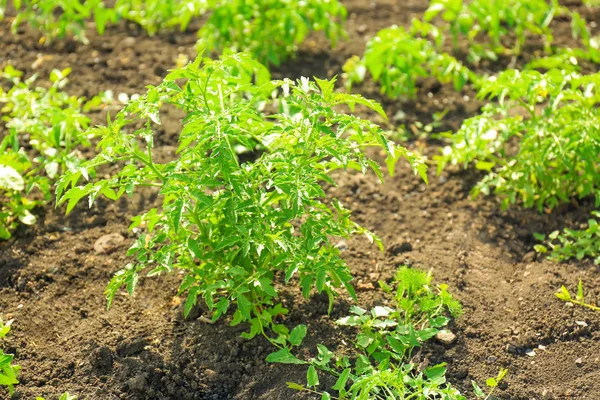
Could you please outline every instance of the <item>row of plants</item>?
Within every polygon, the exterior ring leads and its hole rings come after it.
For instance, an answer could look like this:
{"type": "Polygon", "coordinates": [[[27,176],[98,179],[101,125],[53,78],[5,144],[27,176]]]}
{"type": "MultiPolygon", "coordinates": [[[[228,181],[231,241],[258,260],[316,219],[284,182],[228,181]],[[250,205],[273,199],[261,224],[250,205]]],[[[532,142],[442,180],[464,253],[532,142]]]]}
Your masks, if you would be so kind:
{"type": "MultiPolygon", "coordinates": [[[[41,33],[40,43],[51,43],[57,39],[72,37],[84,43],[90,42],[86,36],[88,23],[94,23],[98,35],[103,35],[107,26],[125,20],[135,23],[152,35],[162,30],[178,27],[182,31],[186,30],[193,18],[208,14],[207,20],[198,31],[198,50],[219,54],[227,49],[236,52],[248,52],[263,63],[278,65],[296,52],[298,47],[311,31],[323,31],[334,47],[339,39],[347,37],[343,27],[347,13],[346,8],[337,0],[153,0],[149,1],[131,0],[116,0],[111,7],[102,0],[12,0],[12,7],[16,14],[12,22],[12,30],[15,34],[24,22],[41,33]]],[[[8,0],[0,0],[0,21],[8,11],[8,0]]]]}
{"type": "MultiPolygon", "coordinates": [[[[363,58],[351,58],[344,67],[347,88],[361,82],[369,75],[381,88],[381,92],[392,98],[417,96],[418,80],[431,77],[442,83],[452,83],[457,92],[470,83],[477,91],[477,99],[486,103],[478,115],[464,120],[459,130],[438,135],[448,143],[435,158],[439,172],[449,165],[473,166],[488,173],[473,189],[473,196],[494,194],[502,200],[502,208],[518,203],[526,207],[535,207],[541,212],[550,212],[559,205],[595,197],[595,207],[600,207],[600,165],[597,161],[600,147],[596,107],[598,74],[581,74],[579,64],[583,60],[599,63],[597,38],[593,37],[584,18],[553,0],[504,0],[499,2],[450,0],[433,0],[421,19],[413,19],[410,28],[393,27],[382,30],[368,42],[363,58]],[[519,57],[525,43],[535,46],[543,43],[543,56],[531,59],[524,70],[507,69],[493,76],[479,76],[455,57],[464,53],[459,44],[467,43],[469,65],[476,65],[483,59],[497,60],[501,56],[519,57]],[[555,46],[552,22],[558,18],[570,18],[573,38],[580,38],[581,48],[563,48],[555,46]],[[452,54],[443,51],[447,36],[452,38],[452,54]]],[[[536,233],[536,238],[545,243],[534,246],[537,251],[557,261],[590,257],[600,264],[597,221],[590,219],[585,230],[566,229],[545,235],[536,233]]]]}
{"type": "MultiPolygon", "coordinates": [[[[7,239],[18,221],[34,224],[33,207],[50,198],[50,189],[55,178],[57,203],[65,204],[68,213],[87,196],[90,206],[100,195],[113,201],[146,187],[158,191],[163,204],[134,217],[131,227],[144,231],[127,253],[136,260],[114,275],[106,290],[109,307],[122,286],[133,295],[141,273],[151,276],[177,271],[182,278],[178,293],[186,296],[185,315],[202,300],[209,309],[214,321],[230,313],[233,325],[247,323],[246,339],[261,335],[276,347],[268,361],[308,365],[306,385],[290,384],[290,388],[317,393],[324,399],[332,398],[330,392],[317,390],[319,372],[335,375],[337,398],[367,399],[442,396],[451,399],[465,398],[445,381],[445,365],[422,369],[414,363],[414,350],[438,333],[461,308],[443,286],[431,288],[431,276],[402,267],[394,279],[395,290],[382,282],[381,287],[391,298],[391,307],[376,306],[369,311],[356,307],[339,324],[358,328],[354,356],[337,355],[319,344],[317,358],[302,361],[291,354],[307,333],[304,325],[289,329],[282,318],[288,311],[278,299],[281,284],[297,284],[305,297],[314,290],[328,295],[330,310],[340,289],[354,297],[351,272],[331,240],[361,233],[382,248],[382,243],[374,234],[352,221],[350,213],[338,200],[327,198],[321,184],[336,185],[329,173],[340,168],[374,173],[383,181],[380,165],[366,155],[366,148],[375,147],[386,153],[388,172],[393,175],[396,162],[402,158],[426,181],[426,164],[421,158],[387,139],[384,131],[374,123],[339,111],[339,105],[368,107],[386,118],[380,105],[359,95],[335,92],[335,80],[272,80],[266,67],[242,52],[213,60],[199,56],[194,62],[172,71],[159,86],[149,87],[147,93],[130,101],[106,126],[88,129],[89,119],[83,113],[103,100],[70,97],[61,90],[70,71],[53,71],[50,90],[32,86],[35,78],[22,81],[22,74],[7,66],[1,74],[11,88],[0,93],[8,133],[2,141],[0,164],[0,188],[3,192],[0,232],[7,239]],[[155,162],[154,136],[163,111],[170,106],[185,113],[176,158],[165,162],[155,162]],[[77,150],[94,138],[98,141],[98,156],[83,162],[77,150]],[[119,166],[118,171],[105,176],[105,166],[119,166]]],[[[393,97],[415,93],[417,76],[452,82],[459,91],[467,82],[477,83],[479,99],[489,101],[478,116],[465,120],[458,133],[444,135],[450,143],[435,160],[440,170],[450,164],[471,165],[488,172],[473,190],[474,195],[494,193],[502,198],[504,208],[514,203],[549,211],[573,198],[598,197],[598,165],[599,143],[596,118],[597,74],[583,75],[573,70],[553,69],[547,72],[508,70],[488,79],[480,79],[453,56],[439,51],[441,45],[426,38],[440,33],[434,25],[416,19],[410,29],[390,28],[368,46],[362,71],[352,82],[363,80],[367,70],[382,83],[384,92],[393,97]],[[389,60],[393,68],[377,66],[377,59],[389,60]]],[[[597,257],[597,223],[590,221],[588,230],[550,234],[551,244],[535,247],[539,252],[551,251],[553,259],[597,257]]],[[[271,47],[260,58],[274,64],[291,51],[286,53],[271,47]]],[[[247,25],[237,14],[215,14],[228,21],[219,26],[247,25]]],[[[561,299],[584,304],[582,288],[574,300],[564,289],[561,299]]],[[[433,3],[426,20],[446,9],[433,3]]],[[[488,384],[492,390],[507,372],[503,371],[488,384]]],[[[355,73],[363,61],[354,58],[355,66],[346,70],[355,73]]],[[[490,397],[474,384],[476,396],[490,397]]],[[[493,35],[490,48],[496,53],[498,46],[493,35]]],[[[460,17],[448,16],[449,28],[460,17]]],[[[521,32],[536,33],[528,24],[521,32]]],[[[3,359],[13,369],[11,355],[3,359]]],[[[265,46],[256,46],[254,53],[265,51],[265,46]]],[[[498,26],[507,25],[506,15],[498,26]]],[[[522,43],[512,49],[517,55],[522,43]]]]}

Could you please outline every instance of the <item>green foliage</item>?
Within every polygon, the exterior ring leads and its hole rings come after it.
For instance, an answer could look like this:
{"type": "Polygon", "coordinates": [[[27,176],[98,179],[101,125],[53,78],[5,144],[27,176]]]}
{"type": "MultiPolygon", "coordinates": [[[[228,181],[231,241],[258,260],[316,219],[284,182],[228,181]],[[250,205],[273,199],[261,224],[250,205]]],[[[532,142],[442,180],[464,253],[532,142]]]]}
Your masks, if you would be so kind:
{"type": "Polygon", "coordinates": [[[584,294],[583,285],[581,279],[578,284],[577,294],[574,299],[567,288],[563,285],[559,292],[555,293],[556,297],[563,301],[575,304],[585,307],[594,311],[600,311],[600,307],[593,304],[586,303],[584,294]]]}
{"type": "MultiPolygon", "coordinates": [[[[5,354],[1,348],[0,350],[0,387],[4,386],[11,395],[14,391],[14,385],[19,383],[17,376],[20,367],[12,363],[14,355],[9,354],[5,354]]],[[[0,339],[3,339],[10,331],[11,320],[6,323],[0,318],[0,339]]]]}
{"type": "Polygon", "coordinates": [[[381,87],[381,92],[392,98],[403,96],[415,97],[418,79],[432,77],[443,83],[452,83],[455,89],[459,91],[469,82],[478,82],[478,77],[453,56],[441,51],[439,47],[424,37],[433,36],[437,42],[440,37],[439,33],[433,25],[423,23],[415,19],[410,30],[395,26],[379,31],[377,35],[368,41],[362,60],[355,56],[347,61],[344,67],[346,82],[349,90],[353,84],[362,82],[368,72],[381,87]]]}
{"type": "Polygon", "coordinates": [[[585,22],[578,14],[559,4],[559,0],[474,0],[470,1],[456,0],[432,0],[428,9],[424,15],[424,21],[429,22],[439,18],[444,21],[452,37],[454,48],[458,51],[459,44],[464,37],[468,42],[469,59],[476,62],[483,58],[496,59],[498,54],[519,55],[527,39],[536,38],[543,40],[545,52],[550,54],[554,36],[550,26],[553,20],[558,17],[570,17],[572,21],[573,35],[582,37],[585,47],[590,47],[590,34],[585,22]]]}
{"type": "Polygon", "coordinates": [[[501,369],[496,377],[488,378],[486,381],[486,386],[491,390],[487,394],[481,389],[475,381],[471,381],[474,389],[474,394],[479,398],[484,398],[484,400],[491,399],[494,392],[500,383],[504,378],[509,371],[506,369],[501,369]]]}
{"type": "Polygon", "coordinates": [[[166,29],[177,27],[182,31],[186,29],[192,18],[202,15],[208,10],[210,5],[215,0],[116,0],[114,8],[114,12],[121,18],[135,22],[148,32],[149,35],[153,35],[162,29],[166,29]]]}
{"type": "Polygon", "coordinates": [[[350,219],[350,213],[337,199],[327,200],[321,183],[334,184],[328,173],[337,169],[372,170],[382,179],[379,165],[365,156],[364,149],[375,145],[387,153],[390,174],[398,158],[406,158],[425,179],[425,165],[405,149],[388,142],[377,124],[335,111],[334,106],[362,104],[385,116],[379,104],[356,95],[334,93],[334,80],[270,81],[265,67],[244,54],[234,54],[215,61],[200,58],[183,68],[172,71],[159,86],[149,88],[147,94],[131,102],[105,126],[93,130],[100,138],[98,155],[61,178],[57,188],[58,204],[67,203],[67,213],[86,195],[92,204],[99,194],[114,200],[143,186],[157,187],[163,200],[162,209],[153,209],[134,218],[131,227],[143,227],[147,230],[127,252],[138,260],[115,275],[107,290],[109,305],[122,285],[132,294],[142,270],[151,268],[150,275],[178,270],[183,278],[179,293],[187,293],[186,315],[200,298],[204,300],[216,320],[233,307],[233,325],[246,321],[251,327],[245,337],[250,338],[269,329],[277,335],[268,339],[283,347],[290,340],[288,329],[276,319],[288,311],[279,303],[275,284],[279,275],[286,283],[296,279],[306,297],[313,288],[328,295],[332,302],[339,287],[344,287],[353,295],[350,271],[339,255],[339,250],[330,244],[330,238],[362,234],[381,245],[379,239],[350,219]],[[160,122],[160,109],[169,106],[182,110],[185,115],[176,158],[160,163],[154,160],[154,129],[160,122]],[[123,167],[105,179],[95,179],[99,166],[118,163],[123,167]],[[255,159],[243,162],[238,156],[238,151],[250,151],[255,159]],[[82,177],[90,182],[79,187],[82,177]]]}
{"type": "MultiPolygon", "coordinates": [[[[113,7],[108,7],[103,0],[12,0],[17,13],[12,25],[13,34],[25,22],[43,35],[41,42],[51,43],[56,39],[63,39],[67,37],[73,37],[77,40],[87,44],[88,40],[86,36],[86,22],[93,20],[98,34],[102,35],[108,24],[115,23],[120,19],[125,19],[137,23],[151,35],[155,34],[161,29],[166,29],[178,26],[182,31],[186,29],[192,18],[201,15],[206,12],[214,0],[168,0],[164,1],[156,0],[143,1],[139,0],[116,0],[113,7]]],[[[1,20],[9,0],[0,0],[0,18],[1,20]]]]}
{"type": "Polygon", "coordinates": [[[278,66],[296,52],[298,47],[311,31],[323,31],[334,47],[339,39],[347,36],[342,25],[345,21],[347,12],[344,6],[337,0],[232,0],[217,2],[208,20],[199,31],[199,40],[197,45],[199,49],[209,51],[216,50],[220,53],[226,49],[250,53],[261,62],[278,66]]]}
{"type": "MultiPolygon", "coordinates": [[[[294,358],[298,364],[309,364],[306,386],[290,382],[287,386],[293,389],[318,393],[315,389],[319,382],[316,369],[336,376],[337,380],[332,389],[337,392],[337,399],[384,399],[441,398],[451,400],[467,400],[458,391],[445,381],[446,365],[441,364],[423,369],[418,368],[413,362],[413,351],[438,333],[450,320],[449,315],[458,316],[462,311],[460,303],[449,294],[445,284],[436,288],[431,285],[431,275],[417,270],[401,267],[394,277],[395,289],[380,281],[382,289],[391,295],[392,307],[377,306],[368,311],[355,306],[350,309],[351,315],[336,321],[340,325],[357,327],[359,331],[354,342],[356,353],[350,358],[337,356],[322,345],[318,345],[318,356],[307,362],[288,356],[288,363],[294,358]]],[[[329,393],[319,393],[324,398],[332,398],[329,393]]]]}
{"type": "MultiPolygon", "coordinates": [[[[600,265],[600,226],[596,219],[588,219],[588,228],[581,230],[565,228],[563,232],[555,231],[548,235],[549,242],[545,245],[540,244],[533,247],[538,252],[544,254],[550,252],[549,258],[554,261],[560,262],[575,258],[579,261],[585,257],[590,257],[594,259],[596,265],[600,265]]],[[[535,234],[536,238],[541,241],[545,241],[546,237],[543,235],[535,234]]],[[[591,214],[600,219],[600,212],[595,211],[591,214]]]]}
{"type": "Polygon", "coordinates": [[[83,133],[90,123],[90,119],[82,114],[84,108],[88,109],[100,103],[100,98],[95,98],[84,104],[85,99],[69,95],[62,91],[71,70],[53,71],[50,77],[52,85],[49,89],[34,86],[35,75],[26,80],[21,79],[22,73],[8,65],[4,70],[0,70],[0,77],[11,87],[6,92],[0,87],[0,110],[7,132],[0,142],[0,239],[8,239],[19,222],[29,225],[36,223],[36,217],[30,212],[34,207],[51,199],[51,186],[58,175],[79,163],[78,147],[89,145],[89,140],[83,133]]]}
{"type": "MultiPolygon", "coordinates": [[[[59,400],[76,400],[77,398],[76,396],[72,396],[67,392],[60,396],[59,400]]],[[[37,396],[36,400],[45,400],[44,398],[38,397],[37,396]]]]}
{"type": "MultiPolygon", "coordinates": [[[[84,43],[88,42],[86,35],[86,22],[93,17],[99,34],[103,33],[108,22],[116,21],[116,16],[112,10],[105,7],[103,0],[13,0],[13,6],[18,11],[12,25],[13,34],[24,21],[34,29],[39,31],[43,34],[42,42],[51,42],[55,39],[61,39],[72,36],[84,43]]],[[[0,0],[0,20],[3,16],[9,0],[0,0]]]]}
{"type": "Polygon", "coordinates": [[[503,208],[520,200],[526,208],[535,206],[541,211],[544,207],[551,209],[573,197],[582,198],[595,195],[597,205],[600,205],[600,164],[593,162],[600,153],[600,112],[596,106],[599,97],[600,74],[582,75],[568,71],[552,70],[544,74],[536,71],[523,71],[509,70],[482,82],[478,99],[498,99],[498,104],[490,103],[483,108],[482,114],[465,120],[459,131],[452,135],[446,135],[452,144],[443,149],[442,155],[436,157],[439,171],[449,164],[473,165],[489,173],[473,188],[473,195],[494,193],[502,198],[503,208]]]}

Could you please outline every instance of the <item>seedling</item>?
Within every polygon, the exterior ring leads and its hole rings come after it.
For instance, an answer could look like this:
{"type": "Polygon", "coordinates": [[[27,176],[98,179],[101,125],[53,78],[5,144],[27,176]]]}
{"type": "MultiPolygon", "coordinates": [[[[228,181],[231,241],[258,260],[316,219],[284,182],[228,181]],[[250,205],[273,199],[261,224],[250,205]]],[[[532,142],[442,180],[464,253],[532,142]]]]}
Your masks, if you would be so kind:
{"type": "MultiPolygon", "coordinates": [[[[548,235],[549,240],[545,245],[539,244],[533,247],[538,253],[545,254],[550,251],[549,259],[560,262],[573,258],[580,260],[585,257],[589,257],[593,258],[596,265],[600,265],[600,227],[596,219],[589,219],[587,229],[579,230],[566,228],[563,232],[555,231],[548,235]]],[[[535,234],[536,239],[542,241],[546,241],[545,235],[535,234]]],[[[591,214],[600,219],[600,212],[595,211],[591,214]]]]}
{"type": "Polygon", "coordinates": [[[448,164],[471,165],[488,173],[473,189],[473,195],[494,193],[501,198],[503,209],[519,201],[526,207],[537,207],[539,211],[550,210],[574,197],[579,198],[594,196],[600,206],[600,164],[588,161],[595,160],[600,152],[600,114],[596,105],[600,96],[598,92],[600,74],[582,75],[573,72],[553,70],[547,72],[507,70],[494,77],[482,81],[478,99],[498,99],[498,104],[491,103],[484,106],[482,114],[465,120],[457,133],[445,135],[451,144],[443,149],[442,154],[436,157],[439,172],[448,164]]]}
{"type": "MultiPolygon", "coordinates": [[[[72,36],[83,43],[89,43],[86,34],[86,22],[93,17],[99,34],[103,34],[106,26],[109,22],[115,22],[117,17],[112,9],[106,8],[102,0],[13,0],[13,5],[17,13],[12,23],[12,30],[14,34],[25,21],[34,29],[39,30],[42,34],[41,43],[50,43],[57,39],[61,39],[72,36]]],[[[4,16],[4,12],[9,0],[0,0],[0,21],[4,16]]]]}
{"type": "Polygon", "coordinates": [[[596,311],[600,311],[600,307],[593,304],[586,303],[585,300],[582,280],[580,280],[578,284],[577,293],[576,297],[573,299],[567,288],[563,285],[559,292],[555,293],[555,296],[561,300],[587,308],[596,311]]]}
{"type": "Polygon", "coordinates": [[[354,342],[355,355],[350,356],[338,356],[322,345],[318,345],[318,356],[308,362],[296,358],[287,351],[279,351],[270,355],[266,361],[309,365],[306,385],[288,382],[288,388],[320,394],[322,399],[391,399],[442,398],[450,400],[467,400],[458,391],[445,381],[446,363],[422,369],[415,364],[414,350],[433,337],[450,321],[449,316],[458,316],[462,311],[461,304],[449,294],[446,285],[432,287],[430,274],[401,266],[394,279],[395,289],[380,281],[381,288],[391,296],[392,307],[377,306],[369,310],[354,306],[350,309],[351,315],[336,321],[340,325],[357,327],[359,332],[354,342]],[[328,392],[318,392],[318,370],[334,375],[338,379],[332,389],[338,394],[334,397],[328,392]]]}
{"type": "Polygon", "coordinates": [[[370,39],[362,59],[355,56],[347,61],[344,67],[344,75],[348,89],[364,80],[368,71],[372,78],[381,85],[381,92],[392,98],[397,98],[401,96],[414,97],[417,91],[417,79],[422,78],[433,77],[443,83],[453,83],[455,90],[460,90],[469,82],[474,82],[478,80],[477,76],[451,55],[443,52],[425,37],[429,35],[438,38],[440,34],[433,25],[425,24],[417,20],[413,20],[413,25],[408,31],[401,27],[394,26],[380,31],[374,38],[370,39]]]}
{"type": "Polygon", "coordinates": [[[491,390],[487,394],[481,389],[475,381],[471,381],[473,386],[475,395],[479,398],[483,398],[485,400],[491,399],[495,390],[499,385],[506,375],[508,371],[507,369],[500,369],[499,373],[498,373],[497,377],[488,378],[486,381],[486,386],[491,390]]]}
{"type": "Polygon", "coordinates": [[[100,137],[98,156],[62,176],[57,186],[58,205],[66,203],[68,213],[84,196],[89,196],[91,205],[99,195],[115,200],[142,187],[158,188],[163,206],[135,217],[131,226],[146,229],[127,253],[137,260],[117,273],[106,290],[109,306],[122,285],[132,294],[141,271],[150,269],[149,276],[178,270],[183,277],[179,292],[188,294],[184,309],[186,316],[201,298],[206,303],[215,321],[233,308],[232,326],[247,321],[251,329],[243,335],[248,338],[261,334],[278,347],[286,347],[291,334],[278,318],[288,312],[278,300],[277,281],[297,282],[306,297],[314,289],[329,296],[331,307],[338,288],[343,287],[354,297],[350,271],[329,239],[359,233],[381,246],[377,236],[350,220],[350,213],[337,199],[327,200],[321,183],[336,184],[328,174],[336,169],[354,169],[364,173],[371,169],[382,180],[380,166],[363,153],[366,148],[375,146],[386,152],[390,174],[399,158],[407,159],[417,173],[426,178],[425,166],[420,158],[386,140],[383,131],[372,122],[333,110],[336,105],[364,105],[385,116],[379,104],[359,96],[334,92],[334,80],[310,79],[270,81],[266,68],[246,54],[233,54],[214,61],[200,57],[183,68],[173,70],[159,86],[149,88],[147,94],[129,102],[106,126],[91,131],[100,137]],[[185,115],[176,158],[157,163],[154,153],[154,128],[160,124],[161,109],[168,106],[182,110],[185,115]],[[116,162],[123,167],[105,179],[97,179],[99,167],[116,162]],[[249,161],[241,161],[235,149],[240,147],[253,151],[255,156],[249,161]]]}
{"type": "Polygon", "coordinates": [[[62,90],[72,69],[55,70],[49,75],[52,85],[49,89],[34,86],[36,75],[23,81],[21,72],[8,65],[4,70],[0,70],[0,77],[9,83],[10,89],[6,92],[0,88],[0,113],[8,131],[0,143],[0,239],[10,239],[12,230],[20,223],[31,225],[37,221],[31,212],[32,208],[51,200],[51,185],[59,174],[79,164],[79,147],[89,145],[89,140],[83,133],[90,123],[89,117],[83,115],[83,111],[99,105],[102,101],[100,97],[96,97],[86,103],[86,99],[68,95],[62,90]]]}

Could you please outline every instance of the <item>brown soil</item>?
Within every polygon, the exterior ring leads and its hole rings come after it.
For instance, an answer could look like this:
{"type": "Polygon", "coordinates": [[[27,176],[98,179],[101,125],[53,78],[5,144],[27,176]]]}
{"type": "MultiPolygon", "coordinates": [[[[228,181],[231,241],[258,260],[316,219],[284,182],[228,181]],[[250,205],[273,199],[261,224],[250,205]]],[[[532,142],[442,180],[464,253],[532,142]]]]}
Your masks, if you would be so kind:
{"type": "MultiPolygon", "coordinates": [[[[585,221],[591,206],[565,207],[547,216],[515,207],[503,213],[493,198],[470,199],[469,190],[478,177],[472,172],[449,171],[437,177],[432,170],[428,187],[403,167],[395,177],[381,186],[373,176],[341,175],[339,187],[329,189],[330,195],[342,199],[354,212],[355,219],[381,236],[388,247],[400,250],[383,254],[361,239],[350,240],[343,254],[355,274],[360,303],[368,306],[381,300],[376,281],[390,278],[398,265],[405,264],[432,271],[437,283],[446,282],[464,305],[466,313],[450,327],[459,339],[451,345],[428,344],[423,355],[431,362],[447,361],[451,382],[469,395],[472,378],[480,383],[503,367],[510,372],[497,394],[501,399],[600,399],[600,314],[562,303],[552,295],[563,284],[573,288],[583,278],[591,299],[600,299],[600,270],[589,261],[557,264],[535,258],[532,232],[547,232],[560,227],[585,221]]],[[[287,389],[285,381],[305,381],[303,368],[267,364],[264,360],[271,349],[262,339],[247,341],[239,337],[242,327],[229,327],[226,320],[210,325],[199,319],[183,320],[176,276],[143,279],[134,298],[118,298],[110,311],[106,311],[103,291],[112,274],[128,261],[124,254],[135,236],[127,231],[129,218],[156,200],[149,195],[113,203],[101,201],[90,210],[81,205],[68,217],[51,206],[40,211],[40,223],[34,229],[20,228],[12,241],[0,244],[0,314],[16,320],[7,344],[23,369],[15,398],[32,399],[39,394],[53,399],[66,390],[82,399],[290,399],[303,397],[287,389]],[[108,243],[100,254],[93,248],[98,238],[118,232],[126,240],[108,243]]],[[[157,84],[180,52],[192,57],[195,34],[165,34],[151,39],[125,23],[109,29],[103,38],[90,34],[90,46],[64,41],[51,48],[38,45],[34,34],[24,29],[16,36],[10,35],[8,22],[0,23],[0,68],[9,63],[29,74],[38,71],[43,78],[52,68],[74,68],[67,90],[74,94],[90,96],[108,88],[116,93],[141,93],[146,85],[157,84]]],[[[350,39],[331,52],[320,35],[315,35],[303,45],[297,59],[275,70],[275,77],[334,76],[349,56],[362,53],[366,39],[390,24],[406,24],[426,8],[426,0],[386,1],[347,0],[350,39]]],[[[430,121],[432,112],[450,108],[445,128],[455,128],[478,109],[471,90],[457,95],[451,88],[424,81],[416,101],[391,101],[381,97],[372,83],[356,90],[381,101],[391,117],[401,109],[407,117],[398,123],[410,124],[417,120],[430,121]]],[[[327,299],[315,296],[305,301],[294,288],[286,288],[282,296],[290,311],[289,324],[306,323],[310,332],[303,351],[312,355],[315,342],[342,348],[343,333],[332,322],[347,311],[349,304],[342,298],[327,317],[327,299]]],[[[167,116],[159,136],[165,157],[172,151],[180,121],[174,116],[167,116]]],[[[429,157],[439,151],[435,142],[415,141],[408,146],[422,148],[429,157]]],[[[558,22],[556,32],[567,32],[569,22],[558,22]]],[[[598,20],[594,14],[581,9],[589,19],[598,20]]],[[[104,116],[97,114],[93,118],[100,124],[104,116]]],[[[361,114],[380,122],[375,115],[361,114]]]]}

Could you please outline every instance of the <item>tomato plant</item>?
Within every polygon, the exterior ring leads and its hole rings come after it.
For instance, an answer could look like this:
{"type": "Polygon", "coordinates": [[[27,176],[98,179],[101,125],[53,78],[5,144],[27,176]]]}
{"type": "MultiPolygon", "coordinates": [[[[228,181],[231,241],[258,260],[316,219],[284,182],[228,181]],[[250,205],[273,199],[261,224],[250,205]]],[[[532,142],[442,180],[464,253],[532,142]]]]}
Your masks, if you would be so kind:
{"type": "Polygon", "coordinates": [[[156,34],[159,30],[177,27],[182,31],[186,29],[192,19],[203,14],[209,9],[210,5],[215,0],[162,0],[116,0],[114,7],[117,16],[137,23],[151,35],[156,34]]]}
{"type": "Polygon", "coordinates": [[[346,19],[347,9],[337,0],[233,0],[229,1],[217,2],[208,20],[199,31],[199,40],[197,45],[199,49],[209,51],[215,50],[221,52],[225,49],[247,52],[265,64],[279,65],[295,53],[308,34],[313,31],[323,31],[334,47],[339,39],[347,36],[342,25],[346,19]]]}
{"type": "Polygon", "coordinates": [[[458,50],[461,38],[465,38],[468,42],[468,49],[470,60],[476,62],[483,58],[496,59],[498,54],[519,55],[527,39],[534,38],[540,38],[543,42],[546,53],[551,53],[554,35],[550,25],[555,18],[564,16],[572,18],[573,34],[582,36],[585,45],[589,45],[590,34],[585,22],[578,13],[572,12],[566,7],[560,5],[558,0],[475,0],[471,1],[455,0],[431,0],[430,5],[424,15],[424,20],[429,22],[439,18],[445,22],[452,38],[454,49],[458,50]]]}
{"type": "Polygon", "coordinates": [[[503,208],[520,200],[526,208],[536,206],[541,212],[545,207],[551,209],[573,198],[595,197],[596,204],[600,206],[600,165],[589,160],[596,160],[600,151],[600,114],[596,106],[600,97],[598,90],[600,82],[600,74],[584,75],[562,70],[552,70],[544,74],[536,71],[507,70],[494,77],[482,81],[478,97],[482,99],[498,99],[498,104],[492,103],[485,106],[481,115],[466,120],[455,134],[446,135],[451,142],[437,158],[439,171],[449,163],[468,165],[472,163],[479,169],[489,172],[475,187],[472,194],[493,192],[502,198],[503,208]]]}
{"type": "Polygon", "coordinates": [[[69,95],[62,90],[67,81],[71,69],[55,70],[51,73],[50,80],[52,85],[49,89],[34,86],[36,75],[23,81],[21,72],[8,65],[4,70],[0,70],[0,75],[11,87],[6,91],[0,88],[0,112],[7,131],[0,142],[0,239],[7,239],[11,237],[11,232],[19,222],[29,225],[36,223],[36,217],[30,212],[34,207],[51,199],[51,185],[59,174],[79,164],[80,155],[79,151],[80,147],[89,145],[89,140],[82,132],[89,127],[90,120],[82,111],[99,104],[101,100],[98,96],[88,102],[83,98],[69,95]]]}
{"type": "MultiPolygon", "coordinates": [[[[88,42],[86,35],[86,22],[93,17],[99,34],[103,33],[108,22],[117,20],[113,10],[105,7],[103,0],[13,0],[13,5],[17,13],[12,23],[12,29],[14,34],[22,23],[26,22],[34,29],[39,30],[43,36],[41,41],[50,43],[55,39],[62,39],[68,36],[72,36],[84,43],[88,42]]],[[[4,15],[4,11],[8,4],[8,0],[0,0],[0,21],[4,15]]]]}
{"type": "Polygon", "coordinates": [[[353,305],[350,310],[351,315],[336,321],[339,325],[356,327],[358,332],[354,341],[354,353],[350,356],[338,356],[322,345],[318,345],[318,354],[316,358],[306,361],[296,358],[286,348],[272,353],[266,361],[309,365],[306,385],[288,383],[289,388],[320,394],[322,399],[334,398],[327,392],[318,392],[318,370],[336,377],[336,384],[332,387],[338,399],[361,399],[372,400],[385,399],[440,398],[451,400],[465,400],[458,390],[448,384],[445,377],[446,367],[444,363],[422,369],[417,368],[413,358],[417,349],[440,332],[450,321],[450,316],[459,316],[462,312],[461,304],[447,291],[447,284],[434,287],[431,283],[431,274],[401,266],[394,277],[394,288],[381,281],[381,286],[391,299],[392,306],[375,306],[370,311],[353,305]]]}
{"type": "Polygon", "coordinates": [[[147,228],[128,252],[138,260],[115,275],[107,290],[109,305],[122,285],[133,293],[140,271],[150,267],[150,276],[179,269],[184,277],[179,291],[187,294],[186,315],[201,297],[217,320],[235,304],[232,324],[248,321],[252,326],[246,337],[262,334],[278,346],[284,343],[289,330],[275,318],[287,311],[278,300],[277,282],[280,276],[286,283],[297,279],[304,295],[308,296],[313,288],[328,295],[332,302],[337,288],[344,287],[353,295],[350,271],[328,238],[360,233],[379,243],[375,235],[350,220],[350,212],[336,199],[327,200],[320,183],[334,183],[328,173],[344,167],[364,172],[371,169],[382,179],[379,165],[365,156],[362,150],[375,145],[387,153],[390,172],[398,158],[405,157],[425,179],[425,165],[407,150],[387,141],[378,125],[351,115],[334,111],[333,106],[362,104],[385,115],[378,104],[359,96],[334,92],[334,81],[302,79],[298,81],[270,81],[265,67],[244,54],[235,54],[213,61],[200,58],[183,68],[172,71],[159,86],[151,87],[145,95],[131,102],[106,125],[93,131],[101,137],[98,155],[61,178],[56,191],[59,204],[67,203],[67,213],[86,195],[92,203],[99,194],[114,200],[143,186],[157,187],[163,200],[163,206],[135,217],[131,226],[147,228]],[[160,108],[166,105],[181,109],[186,115],[179,139],[178,157],[163,163],[155,162],[153,127],[160,123],[160,108]],[[124,162],[120,171],[104,179],[92,179],[101,165],[124,162]],[[251,150],[257,159],[244,162],[238,156],[239,149],[251,150]],[[77,185],[82,178],[91,180],[86,185],[77,185]],[[132,128],[133,121],[144,125],[140,128],[132,128]],[[265,327],[276,333],[276,337],[269,336],[265,327]]]}
{"type": "Polygon", "coordinates": [[[354,57],[347,61],[344,67],[346,81],[349,89],[353,84],[363,82],[368,71],[374,80],[381,85],[381,92],[392,98],[403,96],[415,97],[417,89],[417,79],[422,78],[432,77],[443,83],[452,83],[456,90],[461,90],[469,81],[474,82],[478,80],[477,76],[459,61],[447,53],[441,52],[439,47],[425,37],[429,35],[439,39],[439,31],[432,25],[423,23],[418,20],[413,20],[413,24],[408,32],[405,28],[395,26],[379,31],[377,35],[368,41],[365,52],[362,58],[354,57]]]}

